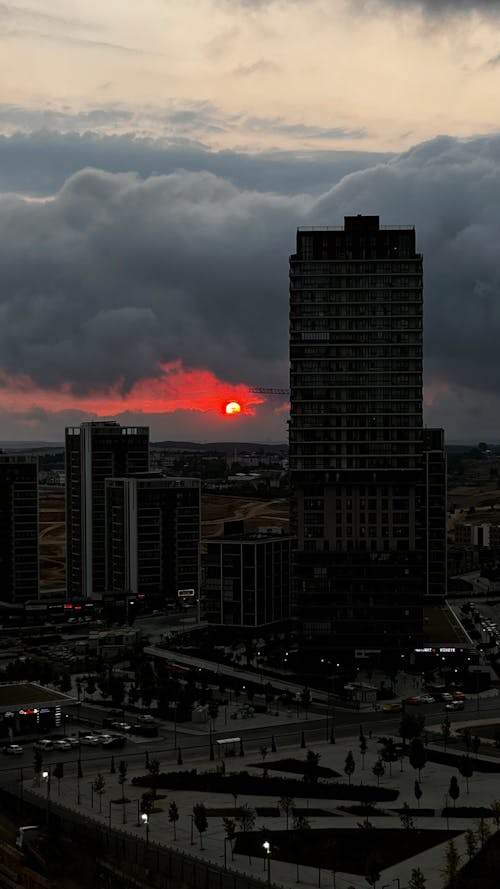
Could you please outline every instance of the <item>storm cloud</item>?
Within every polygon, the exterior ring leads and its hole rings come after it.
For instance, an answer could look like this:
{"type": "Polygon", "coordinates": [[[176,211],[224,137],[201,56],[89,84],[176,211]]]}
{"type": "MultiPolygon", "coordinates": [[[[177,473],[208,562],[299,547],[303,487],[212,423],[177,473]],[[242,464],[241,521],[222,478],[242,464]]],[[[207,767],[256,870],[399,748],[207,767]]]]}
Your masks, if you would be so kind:
{"type": "Polygon", "coordinates": [[[50,389],[65,385],[77,394],[113,385],[125,393],[138,381],[156,377],[160,364],[176,361],[186,368],[204,368],[225,381],[255,385],[288,385],[288,254],[293,251],[297,225],[338,225],[350,213],[380,214],[382,224],[415,224],[419,249],[425,254],[425,377],[432,421],[438,423],[437,404],[447,418],[447,401],[455,407],[454,438],[471,422],[475,429],[492,420],[487,411],[500,395],[497,367],[498,333],[500,326],[500,135],[464,140],[440,137],[346,175],[319,196],[243,188],[209,172],[182,171],[143,179],[136,173],[114,173],[88,168],[70,176],[52,199],[38,202],[6,194],[0,200],[0,366],[6,378],[25,375],[40,387],[50,389]],[[456,418],[456,405],[464,403],[464,417],[456,418]]]}

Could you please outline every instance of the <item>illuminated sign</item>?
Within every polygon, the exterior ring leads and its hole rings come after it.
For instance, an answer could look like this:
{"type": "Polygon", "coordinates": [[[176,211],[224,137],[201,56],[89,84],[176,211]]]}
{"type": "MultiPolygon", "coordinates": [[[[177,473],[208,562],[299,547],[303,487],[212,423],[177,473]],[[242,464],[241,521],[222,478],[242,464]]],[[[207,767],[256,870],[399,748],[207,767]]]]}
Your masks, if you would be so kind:
{"type": "Polygon", "coordinates": [[[35,715],[38,713],[38,709],[34,708],[30,708],[26,709],[23,709],[19,710],[19,715],[35,715]]]}
{"type": "Polygon", "coordinates": [[[178,590],[178,598],[181,599],[193,598],[195,595],[195,590],[193,589],[180,589],[182,590],[178,590]]]}
{"type": "Polygon", "coordinates": [[[441,648],[431,647],[426,647],[422,648],[416,648],[414,651],[417,653],[454,653],[458,650],[454,647],[445,647],[441,648]]]}

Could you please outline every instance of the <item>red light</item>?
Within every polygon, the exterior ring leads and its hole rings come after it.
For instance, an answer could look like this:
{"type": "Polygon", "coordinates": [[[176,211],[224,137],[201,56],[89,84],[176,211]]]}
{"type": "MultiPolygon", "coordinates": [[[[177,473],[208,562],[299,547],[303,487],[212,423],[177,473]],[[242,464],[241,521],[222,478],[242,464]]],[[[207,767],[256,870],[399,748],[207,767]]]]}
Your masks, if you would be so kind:
{"type": "Polygon", "coordinates": [[[74,608],[76,610],[82,610],[82,606],[80,605],[75,605],[74,608]]]}
{"type": "Polygon", "coordinates": [[[64,609],[72,609],[73,607],[74,606],[70,603],[65,603],[64,605],[64,609]]]}

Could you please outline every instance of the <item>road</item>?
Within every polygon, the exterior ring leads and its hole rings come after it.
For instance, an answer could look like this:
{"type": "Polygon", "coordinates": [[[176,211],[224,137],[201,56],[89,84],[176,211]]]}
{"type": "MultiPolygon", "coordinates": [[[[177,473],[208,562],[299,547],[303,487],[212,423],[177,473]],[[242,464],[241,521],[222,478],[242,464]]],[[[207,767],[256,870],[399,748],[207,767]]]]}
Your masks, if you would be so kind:
{"type": "MultiPolygon", "coordinates": [[[[163,764],[176,764],[180,747],[184,767],[208,758],[210,747],[208,728],[204,734],[184,733],[181,725],[176,731],[162,727],[160,738],[132,738],[123,749],[104,751],[100,748],[84,746],[79,747],[83,776],[101,771],[109,773],[112,755],[116,764],[123,758],[134,771],[146,763],[146,750],[151,757],[160,759],[163,764]]],[[[257,757],[262,746],[270,747],[273,736],[277,749],[297,747],[304,732],[306,747],[330,739],[332,713],[327,720],[326,713],[321,717],[303,718],[272,726],[261,725],[256,727],[230,726],[214,733],[213,741],[229,737],[242,737],[245,753],[255,753],[257,757]]],[[[334,714],[336,739],[352,737],[356,745],[361,724],[366,735],[371,730],[374,736],[397,734],[402,714],[345,710],[337,707],[334,714]]],[[[21,768],[25,777],[33,772],[33,749],[30,741],[25,746],[23,755],[11,759],[4,755],[0,761],[0,787],[20,778],[21,768]]],[[[464,711],[448,713],[451,724],[488,718],[500,718],[500,699],[496,698],[480,699],[480,711],[476,707],[476,700],[469,700],[464,711]]],[[[52,768],[58,761],[63,763],[66,775],[77,775],[79,753],[74,749],[70,751],[51,751],[43,754],[43,765],[52,768]]],[[[436,703],[409,708],[407,712],[422,713],[428,726],[440,725],[444,718],[443,704],[436,703]]],[[[73,725],[68,731],[76,731],[79,726],[73,725]]]]}

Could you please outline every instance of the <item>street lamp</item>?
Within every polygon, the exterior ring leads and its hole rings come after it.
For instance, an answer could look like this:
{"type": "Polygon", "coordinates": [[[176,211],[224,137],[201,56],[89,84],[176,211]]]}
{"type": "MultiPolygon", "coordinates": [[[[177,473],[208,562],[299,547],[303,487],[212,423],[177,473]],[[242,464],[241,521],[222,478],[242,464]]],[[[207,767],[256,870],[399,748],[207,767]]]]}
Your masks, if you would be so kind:
{"type": "Polygon", "coordinates": [[[263,847],[266,853],[267,859],[267,880],[269,886],[271,877],[271,868],[270,864],[271,860],[271,843],[267,840],[263,842],[263,847]]]}
{"type": "Polygon", "coordinates": [[[48,826],[49,818],[50,793],[51,787],[51,780],[50,771],[42,771],[42,779],[46,782],[47,786],[46,807],[46,823],[48,826]]]}
{"type": "Polygon", "coordinates": [[[147,813],[142,813],[141,815],[141,819],[146,828],[146,844],[148,847],[149,843],[149,817],[147,813]]]}

